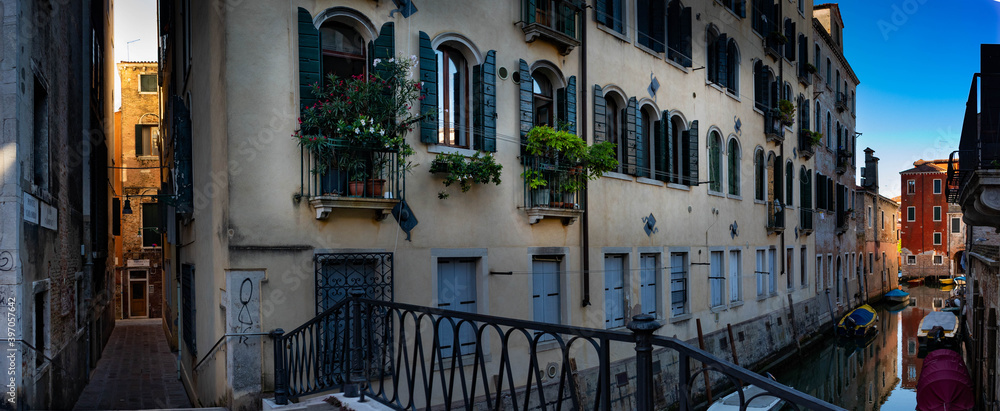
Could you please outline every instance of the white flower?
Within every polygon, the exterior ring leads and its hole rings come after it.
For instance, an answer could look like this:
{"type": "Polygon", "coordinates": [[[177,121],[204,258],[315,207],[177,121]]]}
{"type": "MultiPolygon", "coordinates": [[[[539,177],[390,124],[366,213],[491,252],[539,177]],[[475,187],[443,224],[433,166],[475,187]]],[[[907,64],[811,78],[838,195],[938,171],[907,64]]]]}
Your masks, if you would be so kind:
{"type": "Polygon", "coordinates": [[[362,117],[360,120],[360,122],[362,126],[366,125],[366,120],[362,117]]]}
{"type": "Polygon", "coordinates": [[[374,133],[375,132],[375,128],[374,127],[370,127],[369,130],[370,133],[374,133]]]}
{"type": "Polygon", "coordinates": [[[416,55],[411,55],[410,58],[411,63],[414,64],[416,63],[418,58],[417,57],[416,55]]]}
{"type": "Polygon", "coordinates": [[[373,61],[373,67],[377,67],[380,64],[381,60],[380,58],[375,58],[373,61]]]}
{"type": "Polygon", "coordinates": [[[384,130],[380,130],[379,133],[380,136],[384,136],[385,132],[384,130]]]}
{"type": "Polygon", "coordinates": [[[358,129],[360,128],[355,128],[354,131],[356,134],[360,134],[362,132],[358,129]]]}
{"type": "Polygon", "coordinates": [[[387,61],[390,63],[394,63],[395,61],[395,59],[393,58],[391,58],[387,61]]]}

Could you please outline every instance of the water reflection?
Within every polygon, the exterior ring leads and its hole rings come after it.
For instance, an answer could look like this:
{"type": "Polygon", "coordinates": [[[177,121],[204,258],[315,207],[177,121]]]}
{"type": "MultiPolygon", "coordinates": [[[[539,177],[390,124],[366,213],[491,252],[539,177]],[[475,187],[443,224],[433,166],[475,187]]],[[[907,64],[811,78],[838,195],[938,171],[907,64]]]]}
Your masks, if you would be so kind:
{"type": "Polygon", "coordinates": [[[922,285],[903,289],[912,295],[909,305],[891,306],[884,304],[874,305],[879,315],[878,325],[879,333],[863,341],[851,343],[831,338],[801,357],[794,356],[771,371],[778,381],[821,399],[851,410],[905,409],[912,410],[916,407],[915,390],[922,365],[922,359],[917,358],[918,346],[916,335],[920,322],[927,313],[941,308],[945,299],[949,296],[949,291],[922,285]]]}

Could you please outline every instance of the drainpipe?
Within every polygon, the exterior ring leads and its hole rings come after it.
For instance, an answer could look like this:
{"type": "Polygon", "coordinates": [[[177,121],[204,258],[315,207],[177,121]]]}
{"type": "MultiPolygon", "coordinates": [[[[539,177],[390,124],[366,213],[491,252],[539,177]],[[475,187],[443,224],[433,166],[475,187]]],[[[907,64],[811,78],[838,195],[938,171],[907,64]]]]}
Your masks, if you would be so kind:
{"type": "MultiPolygon", "coordinates": [[[[785,230],[782,230],[779,236],[779,243],[780,249],[778,254],[781,260],[781,270],[786,276],[791,274],[786,266],[787,256],[787,252],[785,244],[785,230]]],[[[779,98],[784,90],[784,79],[783,75],[784,57],[782,51],[782,56],[778,58],[778,67],[779,71],[778,76],[779,80],[778,89],[779,98]]],[[[788,181],[785,178],[785,164],[781,163],[777,167],[779,171],[775,176],[775,181],[782,185],[788,181]]],[[[779,1],[777,25],[779,32],[782,30],[783,16],[781,3],[779,1]]],[[[784,138],[779,144],[779,157],[784,163],[784,138]]],[[[785,187],[781,195],[786,195],[787,191],[790,187],[785,187]]],[[[783,211],[787,211],[788,204],[784,204],[783,211]]],[[[781,127],[782,134],[784,131],[784,124],[781,127]]],[[[789,280],[786,277],[786,286],[789,280]]],[[[784,96],[788,99],[792,96],[784,96]]],[[[789,310],[794,309],[790,305],[789,310]]],[[[781,199],[775,198],[780,201],[781,199]]]]}
{"type": "MultiPolygon", "coordinates": [[[[586,103],[588,87],[586,42],[587,38],[587,10],[590,6],[584,2],[580,13],[580,36],[581,40],[579,57],[580,61],[580,78],[578,94],[579,98],[577,106],[579,115],[578,130],[579,135],[586,141],[588,111],[586,103]]],[[[589,206],[589,189],[585,186],[581,194],[582,206],[585,211],[581,219],[581,231],[582,237],[581,246],[583,295],[581,305],[585,307],[591,305],[590,296],[590,261],[589,214],[588,210],[589,206]]]]}

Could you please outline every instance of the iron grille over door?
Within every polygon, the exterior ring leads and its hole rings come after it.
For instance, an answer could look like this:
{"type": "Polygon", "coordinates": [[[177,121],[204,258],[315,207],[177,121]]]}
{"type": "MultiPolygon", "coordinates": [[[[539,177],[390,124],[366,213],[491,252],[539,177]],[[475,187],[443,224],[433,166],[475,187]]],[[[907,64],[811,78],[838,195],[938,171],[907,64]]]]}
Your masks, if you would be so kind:
{"type": "MultiPolygon", "coordinates": [[[[315,255],[317,315],[343,301],[350,299],[350,290],[364,290],[363,298],[389,302],[393,301],[393,253],[332,253],[315,255]]],[[[342,374],[346,359],[345,354],[349,344],[345,321],[346,315],[331,316],[321,324],[319,332],[320,347],[318,357],[321,378],[335,379],[335,385],[341,385],[342,374]]],[[[381,320],[384,316],[374,315],[371,322],[362,325],[362,339],[365,345],[370,337],[374,346],[388,346],[383,343],[391,339],[391,328],[381,320]]],[[[386,368],[376,364],[368,364],[374,370],[386,368]]]]}

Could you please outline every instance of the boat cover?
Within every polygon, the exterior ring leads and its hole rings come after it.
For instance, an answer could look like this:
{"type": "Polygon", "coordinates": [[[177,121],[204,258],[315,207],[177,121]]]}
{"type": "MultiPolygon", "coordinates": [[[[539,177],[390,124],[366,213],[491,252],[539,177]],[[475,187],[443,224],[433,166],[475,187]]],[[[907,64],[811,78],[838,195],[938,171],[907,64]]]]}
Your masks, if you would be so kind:
{"type": "Polygon", "coordinates": [[[904,297],[910,295],[904,291],[900,289],[894,289],[885,294],[886,297],[904,297]]]}
{"type": "MultiPolygon", "coordinates": [[[[752,399],[746,408],[765,408],[775,404],[774,403],[777,398],[769,395],[762,395],[752,399]]],[[[745,400],[766,392],[762,388],[752,385],[743,388],[744,398],[745,400]]],[[[737,410],[741,406],[739,393],[733,393],[736,395],[731,395],[724,399],[723,403],[728,406],[733,406],[737,410]]]]}
{"type": "Polygon", "coordinates": [[[954,351],[947,349],[939,349],[929,353],[924,360],[917,387],[917,411],[955,411],[972,409],[975,403],[971,380],[961,355],[954,351]]]}
{"type": "Polygon", "coordinates": [[[855,324],[862,326],[866,325],[872,322],[875,316],[875,312],[871,308],[866,305],[858,308],[851,312],[848,316],[854,320],[855,324]]]}
{"type": "Polygon", "coordinates": [[[944,331],[953,331],[957,324],[957,318],[952,312],[934,311],[936,312],[931,312],[926,315],[920,324],[920,331],[928,331],[932,329],[936,326],[940,326],[944,331]]]}

